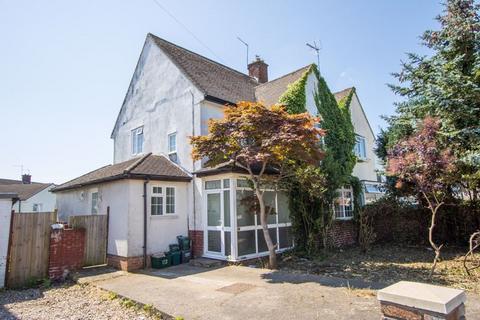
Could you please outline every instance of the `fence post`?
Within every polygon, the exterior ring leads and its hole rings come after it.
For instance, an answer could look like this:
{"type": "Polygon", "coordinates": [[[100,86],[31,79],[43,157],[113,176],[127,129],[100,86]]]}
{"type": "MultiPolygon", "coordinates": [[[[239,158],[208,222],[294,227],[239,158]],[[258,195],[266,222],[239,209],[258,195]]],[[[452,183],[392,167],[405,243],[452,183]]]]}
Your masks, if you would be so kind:
{"type": "Polygon", "coordinates": [[[13,226],[14,212],[16,211],[12,210],[11,211],[11,216],[10,221],[9,234],[7,248],[7,254],[6,259],[5,272],[4,287],[7,287],[8,285],[8,279],[10,260],[10,254],[12,242],[13,226]]]}
{"type": "Polygon", "coordinates": [[[107,206],[107,215],[106,232],[106,244],[105,259],[105,263],[108,263],[108,247],[109,229],[110,211],[110,206],[107,206]]]}

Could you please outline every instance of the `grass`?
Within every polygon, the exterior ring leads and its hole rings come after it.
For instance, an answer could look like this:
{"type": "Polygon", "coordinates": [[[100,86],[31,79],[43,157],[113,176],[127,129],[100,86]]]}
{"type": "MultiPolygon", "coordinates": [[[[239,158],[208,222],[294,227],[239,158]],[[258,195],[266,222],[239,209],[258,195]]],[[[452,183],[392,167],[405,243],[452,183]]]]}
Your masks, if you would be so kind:
{"type": "MultiPolygon", "coordinates": [[[[403,280],[430,283],[463,289],[480,294],[480,269],[473,270],[471,277],[467,275],[463,267],[463,257],[466,249],[446,247],[442,251],[441,260],[438,265],[434,276],[430,279],[429,272],[432,264],[434,253],[424,246],[375,245],[368,253],[364,254],[357,248],[353,248],[332,250],[325,255],[320,255],[313,257],[304,257],[294,253],[285,256],[280,259],[280,269],[298,271],[328,276],[332,276],[350,279],[361,279],[368,282],[375,282],[389,284],[403,280]]],[[[476,258],[480,260],[480,253],[476,253],[476,258]]]]}

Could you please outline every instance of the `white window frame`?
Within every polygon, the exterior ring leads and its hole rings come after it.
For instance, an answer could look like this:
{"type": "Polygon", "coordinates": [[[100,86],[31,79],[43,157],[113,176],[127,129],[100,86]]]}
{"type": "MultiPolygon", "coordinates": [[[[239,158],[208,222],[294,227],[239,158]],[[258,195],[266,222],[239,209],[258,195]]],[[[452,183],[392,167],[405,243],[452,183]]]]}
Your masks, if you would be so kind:
{"type": "Polygon", "coordinates": [[[32,206],[32,211],[35,212],[42,212],[43,208],[43,204],[41,203],[34,203],[32,206]]]}
{"type": "Polygon", "coordinates": [[[143,152],[145,136],[144,135],[144,130],[143,125],[132,130],[131,131],[131,138],[132,154],[135,155],[142,154],[143,152]],[[138,137],[138,136],[142,135],[141,144],[139,144],[138,137]]]}
{"type": "Polygon", "coordinates": [[[355,141],[354,152],[357,158],[361,160],[367,160],[367,156],[366,139],[365,137],[357,134],[355,136],[355,141]],[[363,155],[362,152],[361,147],[363,141],[363,155]]]}
{"type": "Polygon", "coordinates": [[[337,205],[335,202],[333,206],[333,211],[334,219],[337,220],[349,220],[353,219],[354,211],[354,198],[353,189],[350,187],[344,187],[336,191],[339,193],[339,197],[335,199],[335,201],[339,200],[343,203],[344,203],[343,199],[347,198],[345,196],[346,192],[349,192],[351,195],[351,201],[350,206],[351,208],[350,213],[347,217],[346,213],[346,209],[344,204],[339,204],[338,205],[340,209],[340,214],[338,217],[335,206],[337,205]]]}
{"type": "Polygon", "coordinates": [[[150,199],[150,215],[153,216],[163,216],[164,214],[164,201],[165,195],[164,197],[163,190],[164,190],[163,186],[153,185],[152,184],[150,199]],[[161,203],[157,204],[161,208],[159,213],[154,214],[152,208],[153,210],[153,201],[152,201],[154,197],[157,198],[161,198],[161,203]],[[159,188],[160,190],[160,192],[154,192],[155,188],[159,188]]]}
{"type": "Polygon", "coordinates": [[[169,216],[176,215],[177,213],[177,199],[176,201],[177,196],[176,187],[172,186],[169,186],[153,184],[151,187],[150,192],[150,198],[149,196],[150,202],[150,215],[154,217],[165,216],[169,216]],[[161,198],[161,208],[160,213],[156,214],[153,214],[152,205],[152,199],[153,197],[157,197],[161,198]],[[173,189],[173,212],[167,212],[167,189],[173,189]],[[160,193],[154,193],[154,188],[161,188],[161,189],[160,193]]]}
{"type": "Polygon", "coordinates": [[[90,205],[90,212],[92,215],[96,215],[99,214],[99,205],[100,199],[98,189],[93,189],[89,191],[90,205]],[[93,195],[96,194],[96,198],[95,207],[94,206],[93,195]]]}
{"type": "Polygon", "coordinates": [[[167,143],[168,155],[177,153],[177,132],[173,132],[169,134],[168,133],[167,139],[167,143]],[[171,149],[172,146],[170,142],[171,137],[174,137],[174,147],[175,148],[171,149]]]}
{"type": "Polygon", "coordinates": [[[168,215],[176,214],[176,189],[177,188],[168,186],[166,187],[165,188],[165,214],[168,215]],[[172,206],[172,204],[168,204],[167,202],[167,198],[172,198],[172,196],[168,194],[168,189],[173,190],[173,210],[172,212],[168,212],[169,207],[168,207],[169,205],[172,206]]]}

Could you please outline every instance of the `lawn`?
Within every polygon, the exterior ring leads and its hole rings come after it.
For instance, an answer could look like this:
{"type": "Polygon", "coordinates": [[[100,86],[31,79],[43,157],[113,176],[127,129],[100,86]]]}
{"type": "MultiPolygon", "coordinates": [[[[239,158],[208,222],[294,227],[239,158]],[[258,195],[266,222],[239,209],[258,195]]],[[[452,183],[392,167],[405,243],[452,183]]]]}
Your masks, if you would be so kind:
{"type": "MultiPolygon", "coordinates": [[[[479,294],[480,290],[480,268],[472,271],[472,277],[468,276],[463,267],[463,256],[465,252],[463,248],[443,248],[441,260],[432,279],[428,278],[434,255],[432,251],[424,246],[375,245],[368,253],[363,254],[359,248],[333,249],[325,255],[320,255],[313,258],[302,257],[295,253],[283,255],[280,261],[280,269],[296,272],[301,272],[352,279],[363,279],[364,281],[391,284],[402,280],[424,282],[464,289],[479,294]]],[[[478,252],[475,257],[480,261],[480,256],[478,252]]]]}

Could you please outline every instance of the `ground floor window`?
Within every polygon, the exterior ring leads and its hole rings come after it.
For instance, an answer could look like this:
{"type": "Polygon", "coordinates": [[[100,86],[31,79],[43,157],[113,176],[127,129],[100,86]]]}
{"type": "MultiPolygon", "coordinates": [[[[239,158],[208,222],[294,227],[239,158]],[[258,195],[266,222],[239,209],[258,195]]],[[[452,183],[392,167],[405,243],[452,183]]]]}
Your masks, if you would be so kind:
{"type": "Polygon", "coordinates": [[[349,219],[353,218],[353,192],[351,187],[345,187],[337,191],[338,193],[339,197],[335,199],[334,208],[335,219],[349,219]]]}
{"type": "Polygon", "coordinates": [[[152,186],[150,199],[151,215],[175,214],[175,187],[170,187],[152,186]]]}

